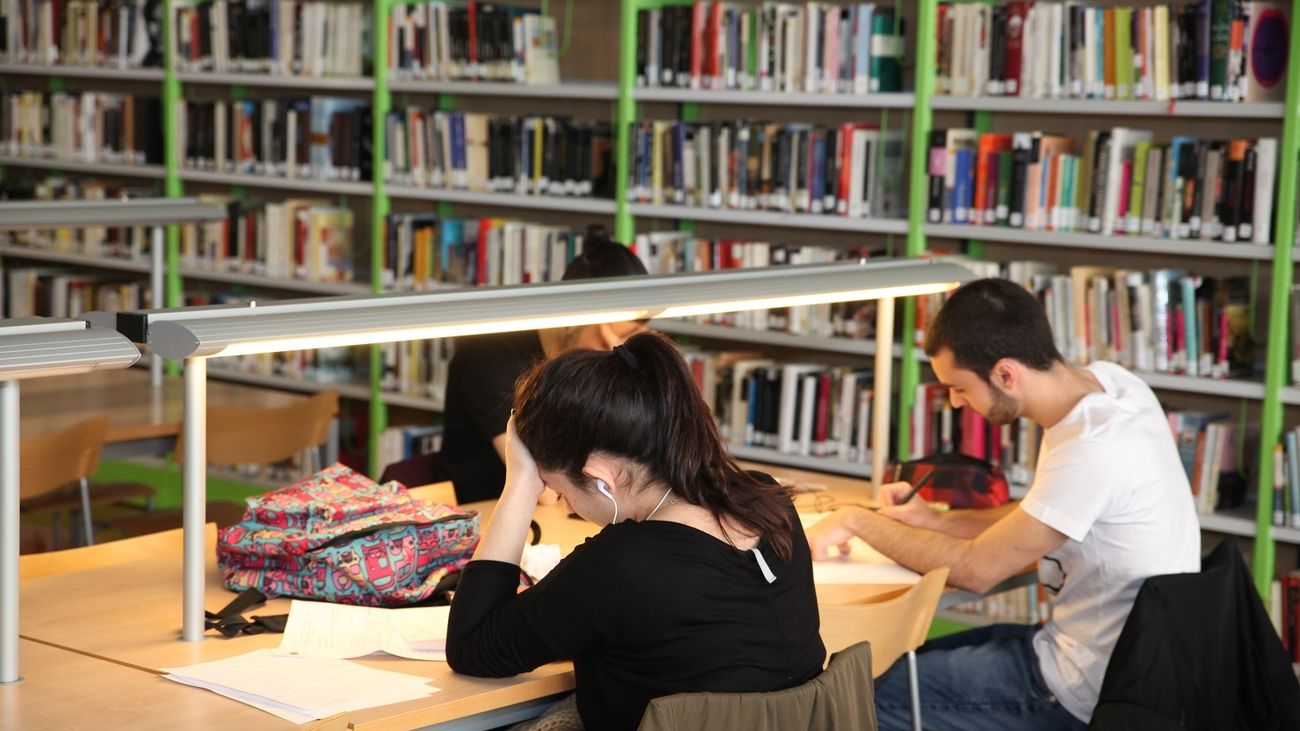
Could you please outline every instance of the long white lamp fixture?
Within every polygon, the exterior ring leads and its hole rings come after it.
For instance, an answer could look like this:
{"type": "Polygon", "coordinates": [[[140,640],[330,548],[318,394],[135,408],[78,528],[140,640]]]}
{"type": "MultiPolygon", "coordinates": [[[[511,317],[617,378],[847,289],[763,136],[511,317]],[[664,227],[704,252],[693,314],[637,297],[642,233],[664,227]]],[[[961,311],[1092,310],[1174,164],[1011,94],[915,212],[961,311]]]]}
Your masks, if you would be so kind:
{"type": "MultiPolygon", "coordinates": [[[[136,198],[68,201],[0,201],[0,232],[51,229],[132,226],[151,227],[150,266],[150,290],[153,303],[157,305],[164,300],[164,260],[163,225],[222,221],[227,215],[222,206],[189,198],[136,198]]],[[[150,365],[151,383],[160,386],[162,374],[160,358],[153,358],[150,365]]]]}
{"type": "Polygon", "coordinates": [[[164,358],[185,360],[183,486],[184,562],[183,640],[197,641],[203,638],[204,532],[206,489],[206,358],[414,340],[654,318],[679,317],[766,308],[879,299],[873,423],[873,476],[878,481],[883,472],[888,440],[894,298],[945,292],[975,277],[970,271],[951,262],[863,260],[857,262],[605,279],[423,293],[325,298],[240,305],[118,313],[117,329],[164,358]]]}
{"type": "Polygon", "coordinates": [[[0,321],[0,685],[19,681],[19,465],[20,443],[19,380],[23,379],[84,373],[98,369],[126,368],[140,358],[139,350],[124,336],[112,330],[91,329],[85,321],[34,317],[0,321]]]}

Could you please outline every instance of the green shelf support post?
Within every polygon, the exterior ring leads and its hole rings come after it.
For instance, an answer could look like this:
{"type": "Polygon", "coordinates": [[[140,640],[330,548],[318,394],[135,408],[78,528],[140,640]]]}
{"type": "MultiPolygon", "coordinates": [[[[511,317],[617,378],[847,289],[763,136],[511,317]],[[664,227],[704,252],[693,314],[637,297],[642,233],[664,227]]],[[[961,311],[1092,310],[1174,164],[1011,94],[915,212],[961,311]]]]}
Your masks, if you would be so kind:
{"type": "Polygon", "coordinates": [[[1300,21],[1300,0],[1293,0],[1283,132],[1281,141],[1274,229],[1274,254],[1270,295],[1266,362],[1265,395],[1260,416],[1257,514],[1252,569],[1257,589],[1266,601],[1270,593],[1275,567],[1275,552],[1272,532],[1271,477],[1274,445],[1281,439],[1283,411],[1281,401],[1281,389],[1286,385],[1289,353],[1289,300],[1293,277],[1292,251],[1295,242],[1298,159],[1300,155],[1300,21]]]}
{"type": "MultiPolygon", "coordinates": [[[[164,0],[162,9],[163,81],[161,98],[163,129],[164,196],[170,198],[183,196],[183,188],[179,173],[179,166],[177,106],[182,98],[180,83],[176,73],[176,59],[173,53],[173,21],[174,0],[164,0]]],[[[179,255],[179,228],[173,224],[165,227],[165,250],[164,301],[161,305],[169,308],[183,306],[183,282],[180,274],[179,255]]],[[[170,360],[164,367],[167,375],[177,378],[180,374],[180,364],[170,360]]]]}
{"type": "Polygon", "coordinates": [[[635,0],[622,0],[620,15],[618,98],[615,117],[615,158],[614,162],[616,211],[615,215],[614,240],[629,245],[633,242],[635,234],[635,224],[630,211],[628,199],[628,159],[630,151],[630,126],[636,118],[635,102],[632,96],[636,78],[637,22],[640,4],[635,0]]]}
{"type": "MultiPolygon", "coordinates": [[[[929,104],[936,84],[935,31],[938,0],[919,0],[916,36],[916,54],[909,176],[908,205],[908,230],[905,253],[909,259],[923,254],[927,246],[924,230],[928,192],[928,143],[933,114],[929,104]]],[[[916,301],[910,298],[902,303],[903,327],[898,406],[897,458],[902,461],[911,458],[911,415],[917,387],[920,380],[920,368],[913,341],[916,324],[916,301]]]]}
{"type": "MultiPolygon", "coordinates": [[[[395,4],[394,0],[377,0],[372,9],[373,81],[372,112],[372,157],[375,162],[372,166],[373,194],[371,205],[371,288],[376,293],[382,291],[383,244],[386,220],[390,210],[390,200],[387,195],[382,162],[386,157],[385,121],[391,107],[391,95],[388,86],[388,41],[387,24],[395,4]]],[[[368,445],[367,454],[369,474],[376,477],[383,466],[379,464],[379,437],[387,427],[387,408],[382,399],[381,384],[383,361],[382,345],[371,345],[370,350],[369,384],[370,388],[368,445]]]]}

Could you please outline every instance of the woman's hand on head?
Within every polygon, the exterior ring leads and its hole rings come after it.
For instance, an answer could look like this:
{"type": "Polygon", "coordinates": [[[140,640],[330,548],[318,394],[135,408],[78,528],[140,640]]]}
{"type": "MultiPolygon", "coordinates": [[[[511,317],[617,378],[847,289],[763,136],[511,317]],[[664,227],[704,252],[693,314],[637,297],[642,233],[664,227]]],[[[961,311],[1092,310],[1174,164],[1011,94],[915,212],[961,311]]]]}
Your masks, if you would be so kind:
{"type": "Polygon", "coordinates": [[[506,475],[505,492],[519,491],[527,495],[536,502],[542,496],[545,486],[533,457],[516,432],[513,414],[507,424],[506,475]]]}

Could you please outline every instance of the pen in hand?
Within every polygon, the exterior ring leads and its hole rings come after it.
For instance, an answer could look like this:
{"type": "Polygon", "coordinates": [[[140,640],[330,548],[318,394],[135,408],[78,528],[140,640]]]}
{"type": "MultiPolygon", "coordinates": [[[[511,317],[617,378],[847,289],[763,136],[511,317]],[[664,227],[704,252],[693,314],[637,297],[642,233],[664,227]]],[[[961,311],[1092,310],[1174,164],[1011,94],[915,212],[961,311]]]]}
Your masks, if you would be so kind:
{"type": "MultiPolygon", "coordinates": [[[[916,496],[921,488],[936,474],[937,470],[932,470],[924,475],[913,484],[912,488],[904,498],[894,503],[896,505],[902,505],[907,503],[916,496]]],[[[871,508],[877,510],[880,508],[871,508]]]]}

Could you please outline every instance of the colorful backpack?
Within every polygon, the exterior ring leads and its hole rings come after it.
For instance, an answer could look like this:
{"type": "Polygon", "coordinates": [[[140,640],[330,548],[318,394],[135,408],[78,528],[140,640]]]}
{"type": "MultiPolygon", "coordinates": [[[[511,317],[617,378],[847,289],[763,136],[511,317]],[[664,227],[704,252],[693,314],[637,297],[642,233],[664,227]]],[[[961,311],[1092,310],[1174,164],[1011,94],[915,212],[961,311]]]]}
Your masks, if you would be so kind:
{"type": "Polygon", "coordinates": [[[218,565],[226,588],[239,591],[254,588],[269,596],[286,596],[357,605],[395,607],[424,603],[433,595],[442,581],[468,563],[478,542],[479,515],[473,512],[413,499],[399,482],[379,484],[339,463],[291,485],[250,499],[242,521],[220,531],[217,550],[218,565]]]}

